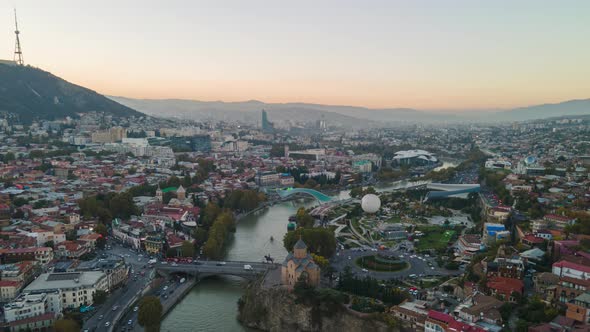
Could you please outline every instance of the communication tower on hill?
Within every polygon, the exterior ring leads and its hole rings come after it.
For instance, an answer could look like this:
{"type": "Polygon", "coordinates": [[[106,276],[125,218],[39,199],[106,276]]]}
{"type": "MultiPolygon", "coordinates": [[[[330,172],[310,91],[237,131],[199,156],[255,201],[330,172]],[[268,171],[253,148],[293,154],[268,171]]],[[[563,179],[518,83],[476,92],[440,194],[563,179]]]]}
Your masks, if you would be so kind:
{"type": "Polygon", "coordinates": [[[18,64],[16,65],[24,65],[23,57],[22,52],[19,35],[20,33],[18,26],[17,20],[16,9],[14,9],[15,21],[15,33],[16,37],[15,46],[14,56],[13,60],[18,64]]]}

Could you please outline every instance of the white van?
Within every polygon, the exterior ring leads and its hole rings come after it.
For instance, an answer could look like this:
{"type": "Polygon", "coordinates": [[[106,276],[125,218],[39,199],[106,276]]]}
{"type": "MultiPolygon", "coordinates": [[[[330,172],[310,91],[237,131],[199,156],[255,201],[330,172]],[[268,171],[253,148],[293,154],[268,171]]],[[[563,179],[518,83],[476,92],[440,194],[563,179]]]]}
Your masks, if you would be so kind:
{"type": "Polygon", "coordinates": [[[248,265],[244,265],[244,270],[249,270],[247,271],[253,270],[252,266],[247,264],[248,265]]]}

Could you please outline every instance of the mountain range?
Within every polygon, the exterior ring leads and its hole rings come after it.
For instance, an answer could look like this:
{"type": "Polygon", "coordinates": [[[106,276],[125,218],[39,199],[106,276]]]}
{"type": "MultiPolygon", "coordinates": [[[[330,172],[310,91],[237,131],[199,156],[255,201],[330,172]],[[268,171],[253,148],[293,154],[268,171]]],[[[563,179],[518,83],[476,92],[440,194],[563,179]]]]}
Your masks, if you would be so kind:
{"type": "Polygon", "coordinates": [[[0,113],[9,113],[17,116],[21,122],[27,124],[36,119],[58,119],[68,117],[77,118],[80,114],[94,111],[107,113],[117,117],[142,116],[143,114],[103,96],[94,91],[68,82],[48,72],[29,66],[18,66],[0,63],[0,113]]]}
{"type": "Polygon", "coordinates": [[[118,117],[143,116],[140,112],[157,117],[174,117],[198,120],[212,120],[241,121],[253,123],[260,123],[260,111],[264,109],[268,112],[270,120],[274,122],[314,122],[318,120],[327,120],[330,124],[356,128],[375,126],[387,126],[404,123],[433,123],[437,124],[464,121],[522,121],[536,119],[590,114],[590,99],[564,101],[560,103],[537,105],[500,111],[446,112],[423,111],[409,108],[396,108],[372,109],[363,107],[327,105],[304,103],[266,103],[254,100],[242,102],[203,101],[175,99],[136,99],[112,96],[106,97],[94,91],[66,81],[50,73],[31,66],[16,66],[0,62],[0,113],[16,114],[22,123],[29,123],[36,119],[57,119],[67,117],[77,118],[80,114],[93,111],[106,113],[118,117]]]}
{"type": "Polygon", "coordinates": [[[242,102],[203,101],[176,99],[138,99],[110,96],[113,100],[150,115],[157,116],[170,116],[201,120],[218,120],[256,122],[260,122],[260,111],[264,108],[268,113],[271,121],[283,121],[306,122],[324,119],[334,124],[339,124],[354,127],[388,125],[395,123],[421,122],[426,123],[445,123],[463,121],[506,122],[521,121],[566,116],[590,114],[590,99],[565,101],[560,103],[537,105],[506,110],[490,111],[480,111],[444,112],[424,111],[408,108],[371,109],[362,107],[329,105],[302,103],[266,103],[254,100],[242,102]]]}

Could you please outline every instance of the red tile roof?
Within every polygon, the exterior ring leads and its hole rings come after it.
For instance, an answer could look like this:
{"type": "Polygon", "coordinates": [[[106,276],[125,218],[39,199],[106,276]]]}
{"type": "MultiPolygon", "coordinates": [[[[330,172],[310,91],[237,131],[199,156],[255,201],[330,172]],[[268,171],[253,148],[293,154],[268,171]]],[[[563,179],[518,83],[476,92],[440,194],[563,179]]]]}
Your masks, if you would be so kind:
{"type": "Polygon", "coordinates": [[[566,268],[574,269],[576,270],[585,272],[590,273],[590,266],[586,266],[563,260],[560,261],[553,264],[553,267],[566,268]]]}
{"type": "Polygon", "coordinates": [[[572,219],[566,216],[564,216],[553,214],[548,214],[544,216],[544,218],[549,219],[562,221],[564,222],[572,220],[572,219]]]}
{"type": "Polygon", "coordinates": [[[456,320],[452,316],[438,311],[430,310],[428,314],[428,318],[437,321],[447,324],[448,328],[452,330],[464,332],[485,332],[486,330],[482,328],[475,326],[470,325],[456,320]]]}
{"type": "Polygon", "coordinates": [[[50,312],[45,314],[27,318],[19,320],[14,321],[9,323],[10,326],[17,326],[35,322],[49,320],[54,319],[55,315],[55,314],[50,312]]]}
{"type": "Polygon", "coordinates": [[[507,293],[509,294],[513,292],[517,292],[522,294],[524,286],[524,284],[521,280],[513,278],[499,277],[497,276],[492,278],[487,282],[487,286],[491,289],[493,289],[503,293],[507,293]]]}
{"type": "Polygon", "coordinates": [[[528,241],[528,242],[537,244],[541,244],[545,241],[543,238],[535,236],[536,235],[531,234],[527,234],[523,239],[524,240],[528,241]]]}
{"type": "Polygon", "coordinates": [[[20,283],[16,281],[4,280],[0,280],[0,287],[17,287],[21,284],[20,283]]]}

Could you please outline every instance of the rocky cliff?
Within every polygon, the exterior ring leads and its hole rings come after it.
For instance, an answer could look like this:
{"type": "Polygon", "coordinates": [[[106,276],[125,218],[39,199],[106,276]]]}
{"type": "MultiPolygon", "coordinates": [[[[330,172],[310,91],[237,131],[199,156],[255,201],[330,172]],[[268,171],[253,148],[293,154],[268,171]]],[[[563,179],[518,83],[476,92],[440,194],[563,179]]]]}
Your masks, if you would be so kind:
{"type": "Polygon", "coordinates": [[[266,331],[360,331],[370,331],[374,332],[389,331],[397,331],[394,323],[386,314],[360,314],[349,310],[341,304],[331,304],[325,301],[302,301],[297,299],[295,295],[282,288],[277,287],[271,288],[262,288],[255,284],[251,284],[238,303],[239,307],[238,320],[246,326],[266,331]]]}

